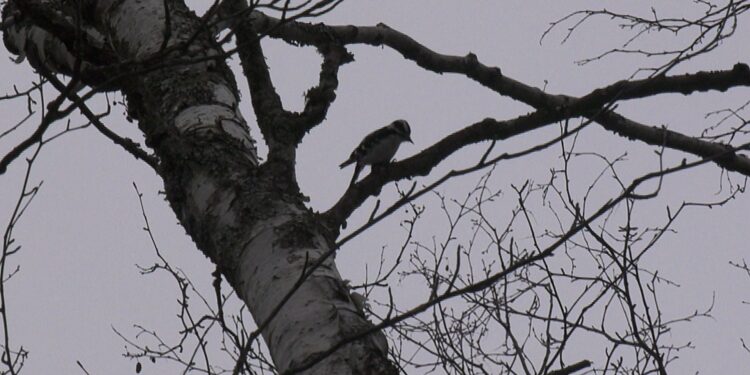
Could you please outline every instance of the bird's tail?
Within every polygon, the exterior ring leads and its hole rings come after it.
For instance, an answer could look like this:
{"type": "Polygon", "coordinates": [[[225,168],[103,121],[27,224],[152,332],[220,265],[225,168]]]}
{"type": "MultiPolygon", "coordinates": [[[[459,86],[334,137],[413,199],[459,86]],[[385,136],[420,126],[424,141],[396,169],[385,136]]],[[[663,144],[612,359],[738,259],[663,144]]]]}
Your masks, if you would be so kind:
{"type": "Polygon", "coordinates": [[[363,167],[363,165],[359,163],[358,162],[355,166],[354,172],[351,180],[349,184],[349,186],[353,185],[356,182],[359,175],[363,167]]]}
{"type": "Polygon", "coordinates": [[[338,166],[342,169],[351,164],[355,161],[354,160],[353,158],[350,158],[338,166]]]}

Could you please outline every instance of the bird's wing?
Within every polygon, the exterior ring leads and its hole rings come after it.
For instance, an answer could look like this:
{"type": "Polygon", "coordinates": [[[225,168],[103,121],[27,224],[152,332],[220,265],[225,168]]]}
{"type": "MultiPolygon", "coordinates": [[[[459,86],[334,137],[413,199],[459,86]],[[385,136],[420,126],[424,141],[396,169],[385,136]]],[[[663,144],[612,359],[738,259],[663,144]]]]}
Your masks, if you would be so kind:
{"type": "Polygon", "coordinates": [[[379,139],[383,138],[387,135],[393,133],[393,129],[387,126],[376,130],[372,132],[365,136],[357,148],[368,148],[375,142],[379,139]]]}
{"type": "Polygon", "coordinates": [[[389,133],[392,133],[392,130],[387,127],[383,127],[372,132],[365,136],[358,146],[353,150],[348,159],[338,166],[342,169],[347,166],[357,161],[363,155],[367,152],[367,150],[372,148],[374,143],[379,139],[385,136],[389,133]]]}

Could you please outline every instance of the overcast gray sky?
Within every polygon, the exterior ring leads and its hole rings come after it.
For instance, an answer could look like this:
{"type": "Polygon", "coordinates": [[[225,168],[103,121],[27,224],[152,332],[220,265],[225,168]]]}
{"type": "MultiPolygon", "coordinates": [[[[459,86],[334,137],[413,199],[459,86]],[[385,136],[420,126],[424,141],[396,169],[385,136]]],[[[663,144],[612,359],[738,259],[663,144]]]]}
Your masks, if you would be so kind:
{"type": "MultiPolygon", "coordinates": [[[[211,266],[194,246],[159,193],[162,186],[156,175],[91,128],[55,140],[42,151],[32,175],[32,181],[44,180],[43,188],[15,233],[24,250],[11,261],[21,270],[8,284],[10,330],[13,340],[31,352],[24,371],[29,374],[80,373],[75,360],[80,360],[92,374],[132,373],[134,362],[121,358],[123,343],[110,327],[129,333],[134,323],[165,331],[176,330],[177,290],[165,275],[140,276],[135,264],[151,265],[155,260],[132,183],[139,185],[160,248],[166,257],[188,273],[205,291],[209,291],[211,266]]],[[[568,43],[560,45],[564,28],[552,33],[541,45],[538,40],[548,24],[573,10],[598,6],[594,1],[463,2],[426,0],[412,1],[348,1],[321,20],[334,24],[373,25],[381,21],[439,52],[458,55],[474,52],[483,63],[500,67],[505,75],[554,93],[580,95],[602,85],[629,77],[638,67],[657,63],[632,57],[615,56],[580,67],[575,61],[621,45],[628,35],[604,19],[583,26],[568,43]]],[[[312,131],[300,149],[298,165],[299,182],[316,210],[331,206],[345,189],[352,171],[337,168],[364,134],[399,117],[410,121],[414,143],[403,145],[396,158],[406,157],[463,126],[486,117],[508,119],[529,111],[528,107],[499,96],[463,77],[427,72],[388,49],[358,46],[350,48],[357,61],[341,68],[339,94],[324,123],[312,131]]],[[[681,286],[662,289],[663,308],[672,315],[707,308],[715,294],[714,318],[676,326],[671,333],[676,343],[691,341],[696,349],[683,352],[672,369],[676,373],[737,373],[750,365],[750,354],[741,349],[740,338],[750,339],[750,327],[747,323],[750,281],[727,263],[748,257],[747,196],[741,195],[727,206],[710,209],[690,209],[676,224],[677,234],[667,236],[644,262],[681,286]]],[[[714,120],[703,118],[708,111],[739,106],[750,98],[750,89],[733,89],[728,92],[687,97],[671,95],[620,104],[619,111],[638,121],[695,135],[714,120]]],[[[287,46],[274,40],[265,45],[273,77],[287,109],[302,108],[304,91],[316,82],[319,59],[313,50],[287,46]]],[[[664,219],[666,204],[673,207],[683,201],[709,201],[720,198],[720,169],[709,165],[666,180],[662,198],[636,213],[645,221],[664,219]]],[[[348,244],[337,257],[343,277],[360,282],[365,264],[375,265],[382,245],[396,246],[402,235],[395,217],[348,244]]],[[[652,149],[594,128],[588,130],[580,150],[598,151],[613,157],[628,152],[627,178],[659,166],[652,149]]],[[[737,62],[748,62],[748,25],[741,25],[736,36],[712,54],[681,66],[676,72],[727,69],[737,62]]],[[[543,181],[557,160],[554,152],[501,165],[494,176],[501,189],[530,180],[543,181]]],[[[24,163],[17,160],[0,180],[0,217],[5,222],[20,186],[24,163]]],[[[0,58],[4,92],[14,84],[25,88],[35,77],[26,63],[18,65],[0,58]]],[[[141,139],[135,125],[125,121],[122,106],[115,106],[106,124],[133,139],[141,139]]],[[[476,161],[480,148],[471,148],[452,157],[435,173],[476,161]]],[[[554,133],[539,132],[498,145],[514,151],[554,133]]],[[[418,233],[424,241],[443,226],[439,214],[428,217],[418,233]]],[[[0,102],[6,128],[25,111],[15,103],[0,102]]],[[[446,186],[446,193],[464,194],[476,181],[477,174],[446,186]]],[[[236,71],[244,99],[243,114],[250,124],[254,120],[244,78],[236,71]]],[[[690,1],[660,3],[660,14],[681,14],[690,1]]],[[[651,2],[630,0],[622,10],[648,10],[651,2]]],[[[674,39],[653,37],[648,44],[668,48],[674,39]]],[[[350,223],[362,222],[367,214],[366,207],[352,217],[350,223]]],[[[0,140],[0,150],[7,151],[17,138],[0,140]]],[[[396,297],[407,305],[412,297],[407,293],[396,297]]],[[[686,156],[672,151],[669,161],[686,156]]],[[[393,197],[393,189],[385,189],[384,197],[393,197]]],[[[429,197],[422,203],[435,204],[429,197]]]]}

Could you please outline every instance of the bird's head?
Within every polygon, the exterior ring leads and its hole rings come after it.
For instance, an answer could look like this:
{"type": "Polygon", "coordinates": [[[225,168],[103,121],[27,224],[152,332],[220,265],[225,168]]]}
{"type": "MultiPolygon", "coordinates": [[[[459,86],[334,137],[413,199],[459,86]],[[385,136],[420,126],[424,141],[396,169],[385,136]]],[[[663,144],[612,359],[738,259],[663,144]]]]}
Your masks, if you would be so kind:
{"type": "Polygon", "coordinates": [[[407,142],[413,143],[413,142],[410,136],[411,132],[410,127],[407,121],[402,119],[400,119],[395,121],[390,125],[395,131],[398,135],[402,137],[404,141],[409,141],[407,142]]]}

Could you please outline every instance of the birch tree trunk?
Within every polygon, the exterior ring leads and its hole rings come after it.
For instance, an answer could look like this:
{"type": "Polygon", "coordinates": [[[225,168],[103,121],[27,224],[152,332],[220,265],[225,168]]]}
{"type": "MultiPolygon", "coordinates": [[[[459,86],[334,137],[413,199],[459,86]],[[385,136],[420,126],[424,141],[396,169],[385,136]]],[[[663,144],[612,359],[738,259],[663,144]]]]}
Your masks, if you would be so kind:
{"type": "MultiPolygon", "coordinates": [[[[400,326],[396,333],[432,356],[433,372],[440,365],[463,373],[465,364],[485,372],[483,361],[505,372],[571,374],[593,365],[590,359],[562,360],[575,331],[595,334],[609,344],[605,366],[591,371],[607,371],[623,347],[633,348],[637,368],[663,374],[680,347],[656,340],[673,324],[697,317],[698,313],[662,324],[655,293],[652,311],[642,292],[654,284],[642,284],[637,263],[643,253],[619,252],[603,237],[612,212],[625,204],[628,213],[623,243],[633,243],[630,212],[633,202],[657,197],[660,190],[643,192],[640,185],[708,163],[750,177],[749,143],[740,140],[746,121],[732,131],[716,136],[692,136],[674,129],[636,121],[617,112],[618,102],[647,99],[660,94],[698,95],[703,92],[750,86],[750,68],[745,63],[686,74],[667,74],[676,64],[711,50],[735,31],[732,26],[722,36],[725,21],[734,19],[748,8],[732,3],[716,22],[719,35],[705,46],[664,51],[675,56],[648,78],[616,81],[579,96],[552,93],[505,75],[499,68],[484,64],[474,53],[459,56],[437,53],[388,25],[365,26],[301,23],[287,13],[290,2],[280,9],[279,19],[262,13],[239,0],[224,0],[199,19],[181,0],[9,0],[3,9],[2,28],[6,48],[27,61],[62,94],[47,106],[47,114],[33,134],[0,159],[0,173],[32,145],[40,141],[49,124],[73,111],[60,108],[64,97],[115,143],[150,165],[162,177],[170,206],[199,249],[215,264],[250,310],[268,347],[278,372],[316,374],[397,374],[381,330],[430,310],[439,310],[441,302],[464,296],[472,314],[441,315],[412,327],[400,326]],[[470,264],[470,252],[458,247],[455,270],[440,262],[416,271],[428,280],[429,294],[418,304],[405,310],[395,306],[373,326],[335,267],[334,258],[339,231],[354,210],[394,181],[428,175],[440,162],[469,145],[490,141],[490,145],[475,164],[450,172],[419,189],[413,188],[389,207],[371,215],[362,230],[448,180],[560,144],[588,126],[658,149],[659,167],[623,184],[611,161],[602,155],[621,189],[593,209],[587,204],[588,192],[578,201],[570,194],[567,176],[558,188],[555,176],[567,172],[572,148],[562,147],[563,166],[554,170],[549,182],[529,189],[537,191],[558,191],[568,216],[566,226],[553,209],[552,214],[562,230],[536,231],[526,211],[529,181],[516,191],[519,201],[509,220],[525,216],[531,234],[526,245],[517,243],[510,223],[500,236],[482,212],[471,207],[493,235],[489,244],[497,250],[487,268],[462,280],[461,255],[470,264]],[[296,150],[306,133],[322,121],[336,96],[338,68],[354,59],[346,48],[354,44],[389,48],[428,72],[457,74],[499,95],[530,106],[532,111],[504,120],[489,117],[463,126],[410,157],[377,169],[351,185],[331,208],[322,213],[312,212],[298,185],[295,172],[296,150]],[[260,40],[264,36],[280,39],[294,46],[315,47],[322,57],[318,83],[308,91],[302,112],[285,111],[271,79],[260,40]],[[108,130],[84,104],[93,94],[103,91],[119,91],[126,97],[129,116],[136,120],[153,155],[108,130]],[[269,150],[265,161],[261,162],[241,111],[237,83],[225,59],[239,55],[261,136],[269,150]],[[518,151],[493,151],[496,143],[559,123],[564,123],[559,135],[518,151]],[[584,321],[602,321],[612,300],[624,307],[623,329],[585,325],[584,321]],[[591,277],[577,274],[567,246],[582,247],[587,264],[606,264],[591,277]],[[556,286],[585,280],[591,283],[566,304],[556,286]],[[564,250],[571,272],[551,272],[545,261],[564,250]],[[225,52],[216,40],[217,30],[228,26],[238,48],[225,52]],[[538,315],[525,306],[522,296],[550,302],[548,315],[538,315]],[[666,149],[687,155],[679,165],[662,165],[661,155],[666,149]],[[499,332],[501,344],[483,349],[486,332],[499,332]],[[575,245],[574,236],[591,235],[598,247],[575,245]],[[519,317],[529,325],[513,323],[521,329],[519,341],[509,322],[519,317]],[[589,290],[597,295],[590,304],[576,312],[589,290]],[[643,301],[631,298],[629,285],[637,285],[643,301]],[[430,344],[423,346],[411,333],[425,334],[430,344]],[[570,120],[582,120],[578,127],[568,127],[570,120]],[[522,292],[508,294],[508,284],[522,292]],[[534,233],[544,233],[546,245],[534,233]]],[[[686,28],[705,27],[707,20],[641,19],[605,11],[573,14],[597,14],[645,25],[644,30],[669,31],[675,22],[686,28]]],[[[340,0],[300,1],[313,17],[340,0]]],[[[659,230],[665,233],[676,217],[667,209],[668,221],[659,230]]],[[[419,367],[423,364],[400,357],[399,365],[419,367]]],[[[2,363],[13,369],[7,345],[2,363]]],[[[745,188],[738,186],[721,206],[745,188]]],[[[588,188],[589,192],[598,184],[600,174],[588,188]]],[[[622,358],[612,365],[619,372],[622,358]]]]}
{"type": "MultiPolygon", "coordinates": [[[[136,120],[159,161],[157,171],[163,179],[167,198],[178,218],[203,253],[211,259],[246,304],[258,324],[267,324],[262,332],[278,372],[308,367],[318,354],[372,326],[354,304],[330,254],[336,234],[324,226],[308,208],[295,180],[294,153],[299,137],[287,137],[294,119],[265,112],[258,115],[270,153],[267,162],[259,163],[255,145],[239,109],[237,84],[224,59],[224,53],[216,44],[206,25],[180,1],[103,1],[89,1],[77,9],[67,9],[43,2],[10,1],[4,11],[4,20],[13,24],[4,35],[7,48],[27,58],[38,71],[65,74],[92,86],[121,91],[127,98],[129,115],[136,120]],[[300,277],[316,261],[322,262],[279,310],[275,310],[300,277]]],[[[347,344],[302,372],[312,374],[388,374],[397,372],[389,361],[381,332],[347,344]]],[[[257,69],[246,62],[263,61],[251,51],[244,51],[246,72],[257,69]]],[[[253,101],[257,110],[267,98],[253,92],[253,101]]],[[[265,83],[249,81],[251,86],[265,83]]]]}

